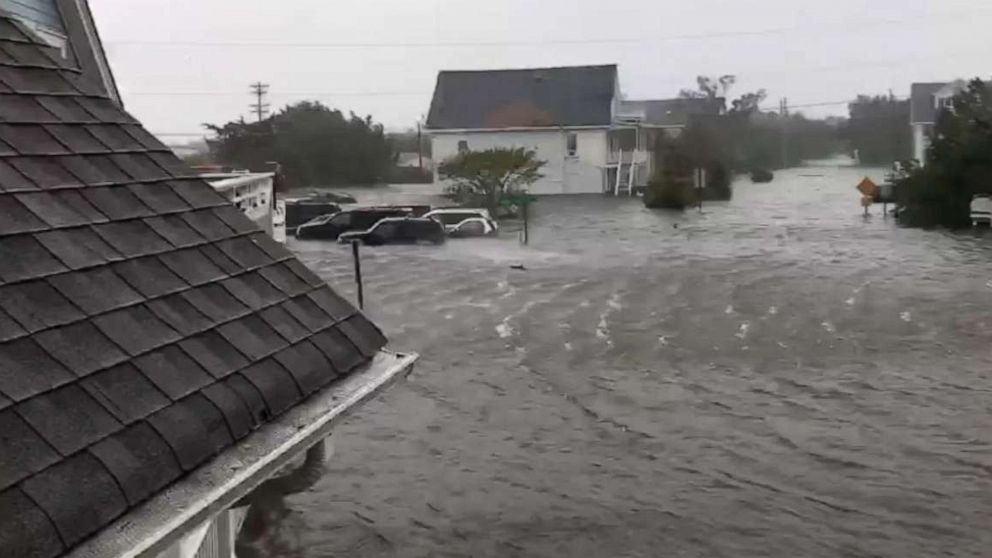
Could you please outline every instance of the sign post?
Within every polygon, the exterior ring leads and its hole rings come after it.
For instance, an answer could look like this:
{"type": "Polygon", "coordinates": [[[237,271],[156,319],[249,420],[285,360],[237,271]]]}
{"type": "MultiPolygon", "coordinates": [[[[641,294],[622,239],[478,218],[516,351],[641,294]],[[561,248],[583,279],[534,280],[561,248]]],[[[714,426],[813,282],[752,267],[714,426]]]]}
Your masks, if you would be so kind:
{"type": "Polygon", "coordinates": [[[864,209],[864,215],[868,216],[870,207],[873,203],[878,190],[876,183],[866,176],[855,188],[862,194],[861,204],[864,209]]]}
{"type": "Polygon", "coordinates": [[[357,288],[357,295],[359,308],[364,310],[364,299],[363,284],[361,271],[360,248],[359,250],[360,242],[357,240],[352,240],[352,251],[354,262],[354,271],[357,288]]]}
{"type": "Polygon", "coordinates": [[[521,242],[526,245],[529,241],[529,205],[538,200],[534,196],[524,193],[510,193],[501,195],[499,202],[500,205],[509,208],[514,207],[519,208],[522,214],[523,222],[523,228],[521,234],[521,242]]]}

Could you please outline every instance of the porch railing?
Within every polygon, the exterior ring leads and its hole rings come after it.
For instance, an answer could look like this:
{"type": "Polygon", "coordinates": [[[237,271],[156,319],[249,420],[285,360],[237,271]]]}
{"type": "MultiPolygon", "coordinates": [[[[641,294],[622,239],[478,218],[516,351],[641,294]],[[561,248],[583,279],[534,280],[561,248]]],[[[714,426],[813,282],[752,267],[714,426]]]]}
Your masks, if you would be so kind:
{"type": "Polygon", "coordinates": [[[273,183],[274,173],[227,173],[225,174],[206,174],[202,176],[212,187],[235,205],[251,219],[268,233],[274,236],[273,223],[273,204],[274,190],[273,183]]]}

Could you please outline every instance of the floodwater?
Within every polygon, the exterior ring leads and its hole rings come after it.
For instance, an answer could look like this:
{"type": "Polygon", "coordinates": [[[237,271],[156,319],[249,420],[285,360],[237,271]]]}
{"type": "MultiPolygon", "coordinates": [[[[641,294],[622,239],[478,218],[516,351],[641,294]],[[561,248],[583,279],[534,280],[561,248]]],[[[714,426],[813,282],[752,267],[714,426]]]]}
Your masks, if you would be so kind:
{"type": "MultiPolygon", "coordinates": [[[[365,407],[338,430],[327,475],[313,491],[289,499],[290,514],[273,536],[273,555],[320,557],[546,556],[553,557],[869,557],[992,556],[992,235],[900,229],[876,207],[863,219],[854,187],[866,171],[826,163],[780,173],[772,184],[737,183],[734,200],[683,213],[645,210],[637,198],[573,197],[543,198],[534,207],[530,247],[521,247],[511,232],[498,239],[452,241],[442,247],[387,247],[362,250],[368,312],[387,330],[393,348],[423,355],[411,379],[365,407]]],[[[291,247],[341,291],[353,296],[351,261],[346,248],[322,242],[291,242],[291,247]]],[[[412,187],[392,190],[409,203],[412,187]]]]}

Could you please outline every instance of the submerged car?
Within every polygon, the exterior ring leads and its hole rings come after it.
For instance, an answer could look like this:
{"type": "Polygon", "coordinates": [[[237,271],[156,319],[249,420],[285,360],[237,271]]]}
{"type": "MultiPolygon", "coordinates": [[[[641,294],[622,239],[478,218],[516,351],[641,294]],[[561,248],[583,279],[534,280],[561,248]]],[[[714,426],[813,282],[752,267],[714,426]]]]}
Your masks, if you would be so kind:
{"type": "Polygon", "coordinates": [[[295,231],[295,236],[300,239],[326,239],[333,240],[338,238],[343,233],[351,231],[365,231],[384,218],[399,217],[410,215],[410,210],[401,208],[361,208],[318,217],[297,227],[295,231]]]}
{"type": "Polygon", "coordinates": [[[286,209],[285,213],[286,227],[292,229],[324,216],[328,216],[340,212],[341,208],[338,204],[334,203],[309,200],[287,200],[285,205],[286,209]]]}
{"type": "Polygon", "coordinates": [[[462,221],[450,229],[446,228],[446,232],[450,237],[455,238],[482,237],[494,235],[496,231],[490,221],[482,218],[470,218],[462,221]]]}
{"type": "Polygon", "coordinates": [[[973,199],[970,206],[970,216],[973,226],[984,225],[992,225],[992,199],[987,195],[976,195],[973,199]]]}
{"type": "Polygon", "coordinates": [[[442,225],[433,219],[410,217],[386,218],[381,220],[368,230],[359,232],[355,231],[342,234],[337,238],[340,243],[359,241],[366,245],[375,246],[389,244],[442,244],[445,240],[445,232],[442,225]]]}
{"type": "MultiPolygon", "coordinates": [[[[497,222],[492,218],[490,213],[487,209],[475,208],[443,208],[433,210],[423,215],[423,217],[435,219],[443,225],[446,232],[453,233],[457,231],[463,223],[469,220],[482,220],[485,225],[484,235],[495,234],[499,228],[497,222]]],[[[477,227],[473,224],[472,229],[477,227]]]]}

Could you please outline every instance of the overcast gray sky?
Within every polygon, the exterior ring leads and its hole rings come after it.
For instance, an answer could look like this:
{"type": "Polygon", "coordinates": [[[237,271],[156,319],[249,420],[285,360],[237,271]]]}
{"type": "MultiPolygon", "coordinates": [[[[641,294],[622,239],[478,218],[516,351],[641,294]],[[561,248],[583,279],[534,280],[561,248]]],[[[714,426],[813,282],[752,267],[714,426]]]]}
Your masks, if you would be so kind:
{"type": "MultiPolygon", "coordinates": [[[[317,99],[332,107],[369,114],[392,130],[410,127],[427,109],[438,70],[619,63],[622,89],[629,98],[665,98],[694,83],[696,74],[736,74],[740,78],[732,94],[765,87],[772,106],[785,96],[795,105],[842,101],[862,92],[908,94],[910,82],[992,75],[992,3],[988,0],[681,0],[89,0],[127,107],[156,134],[197,133],[202,122],[222,123],[249,114],[249,83],[259,80],[271,84],[270,101],[275,108],[302,99],[317,99]]],[[[843,104],[803,109],[812,115],[845,114],[843,104]]]]}

